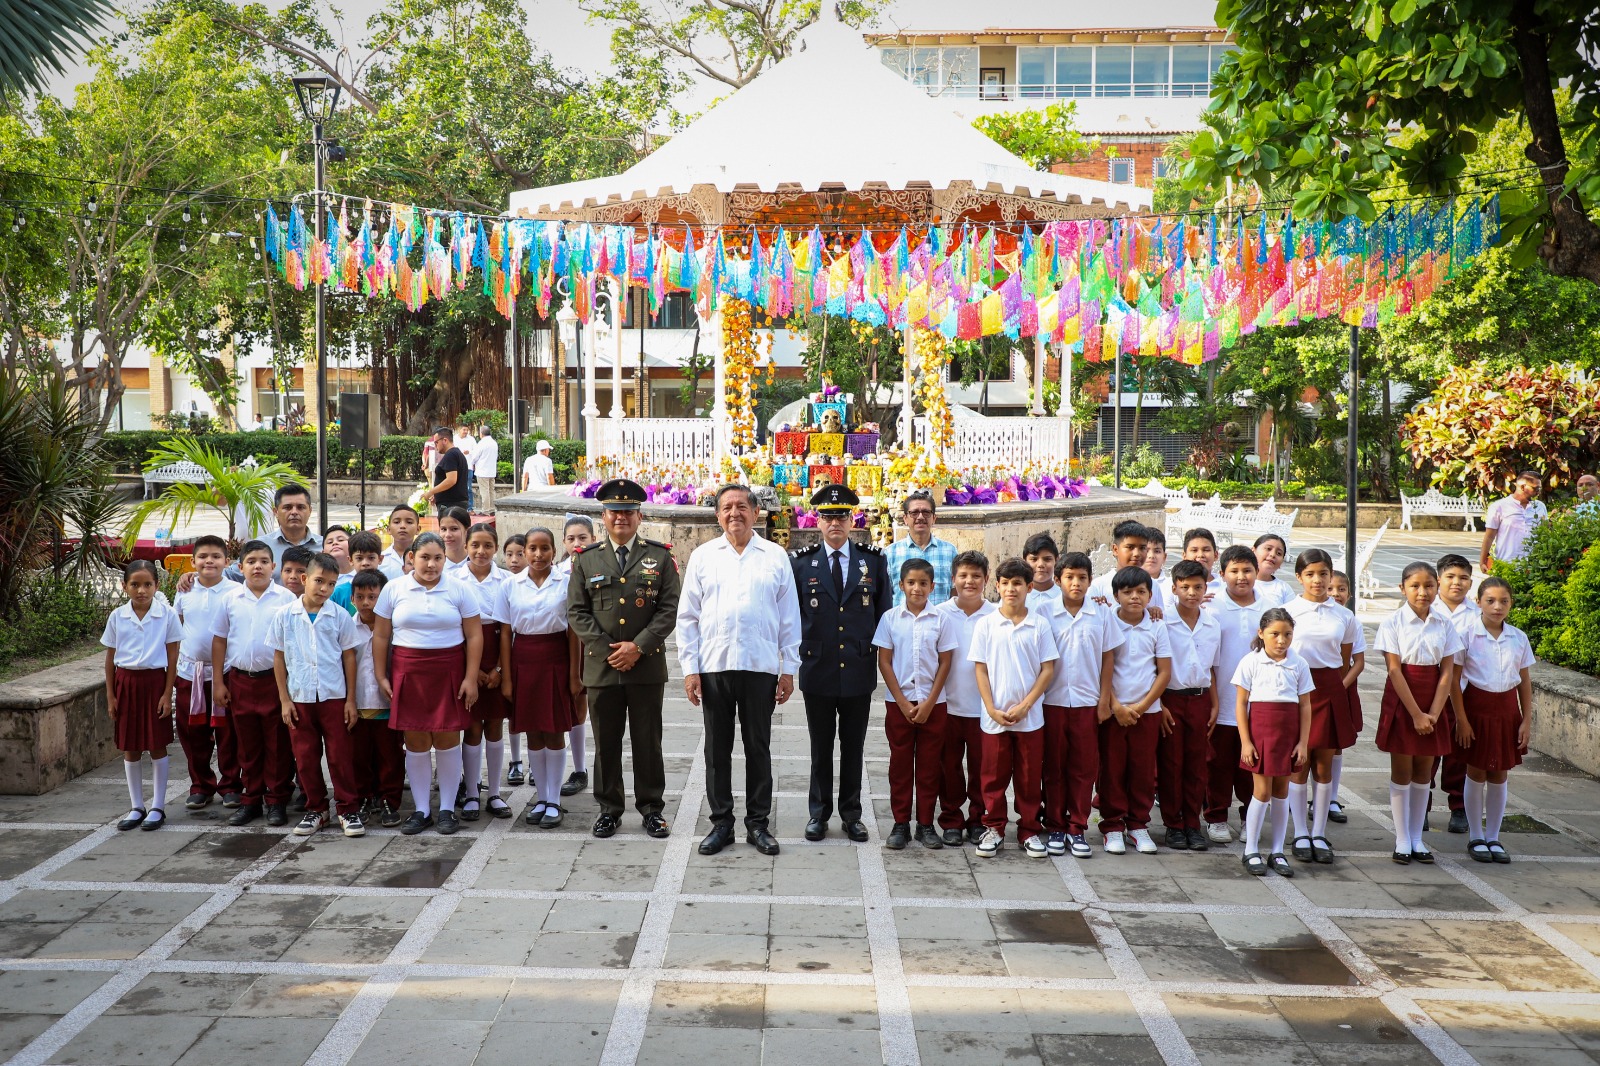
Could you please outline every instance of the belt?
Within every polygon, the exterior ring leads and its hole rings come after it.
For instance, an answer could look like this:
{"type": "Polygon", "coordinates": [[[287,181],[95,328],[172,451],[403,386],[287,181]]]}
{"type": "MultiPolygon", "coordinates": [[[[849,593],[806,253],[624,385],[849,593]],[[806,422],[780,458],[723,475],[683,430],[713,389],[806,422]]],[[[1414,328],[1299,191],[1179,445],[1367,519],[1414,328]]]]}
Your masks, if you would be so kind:
{"type": "Polygon", "coordinates": [[[274,670],[270,668],[258,671],[254,671],[235,668],[234,672],[253,679],[260,679],[274,675],[274,670]]]}
{"type": "Polygon", "coordinates": [[[1178,689],[1168,688],[1164,694],[1185,697],[1198,697],[1209,691],[1205,688],[1196,688],[1178,689]]]}

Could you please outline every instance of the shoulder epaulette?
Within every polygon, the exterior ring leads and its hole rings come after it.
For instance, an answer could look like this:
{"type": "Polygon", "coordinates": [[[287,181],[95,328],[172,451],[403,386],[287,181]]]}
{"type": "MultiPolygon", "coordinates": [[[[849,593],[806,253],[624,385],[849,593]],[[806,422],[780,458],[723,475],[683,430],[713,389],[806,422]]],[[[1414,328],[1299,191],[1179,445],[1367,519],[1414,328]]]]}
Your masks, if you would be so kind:
{"type": "Polygon", "coordinates": [[[570,553],[572,555],[578,555],[583,553],[586,549],[594,546],[594,544],[588,544],[584,545],[580,545],[572,549],[570,553]]]}
{"type": "Polygon", "coordinates": [[[819,550],[822,542],[818,541],[801,548],[792,550],[790,553],[791,557],[797,558],[819,550]]]}
{"type": "Polygon", "coordinates": [[[859,550],[863,551],[869,554],[878,555],[884,554],[882,549],[870,543],[860,543],[854,546],[859,550]]]}
{"type": "Polygon", "coordinates": [[[662,548],[668,550],[672,549],[673,545],[669,542],[658,541],[642,537],[638,537],[642,543],[662,548]]]}

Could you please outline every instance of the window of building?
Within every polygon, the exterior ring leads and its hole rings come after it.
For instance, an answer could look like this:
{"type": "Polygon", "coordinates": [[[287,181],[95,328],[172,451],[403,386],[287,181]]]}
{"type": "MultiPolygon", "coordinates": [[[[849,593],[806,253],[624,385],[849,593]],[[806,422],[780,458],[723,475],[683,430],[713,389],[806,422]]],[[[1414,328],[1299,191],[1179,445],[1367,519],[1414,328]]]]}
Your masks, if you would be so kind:
{"type": "Polygon", "coordinates": [[[1124,157],[1110,159],[1110,181],[1114,183],[1121,183],[1132,184],[1135,180],[1135,164],[1133,159],[1124,157]]]}
{"type": "MultiPolygon", "coordinates": [[[[1211,78],[1233,46],[1220,44],[1185,44],[1177,45],[1020,46],[1015,49],[1018,95],[1025,99],[1085,97],[1203,97],[1209,95],[1211,78]]],[[[978,48],[970,47],[882,48],[882,62],[933,95],[972,97],[980,94],[978,48]]]]}
{"type": "Polygon", "coordinates": [[[1211,68],[1209,56],[1211,49],[1206,45],[1174,45],[1172,49],[1171,70],[1171,95],[1175,97],[1192,97],[1208,95],[1211,68]]]}
{"type": "Polygon", "coordinates": [[[933,95],[974,95],[979,80],[977,47],[918,47],[914,48],[881,48],[881,61],[893,71],[933,95]]]}
{"type": "Polygon", "coordinates": [[[1168,70],[1170,46],[1138,46],[1133,49],[1133,95],[1141,97],[1163,97],[1168,95],[1168,70]]]}
{"type": "Polygon", "coordinates": [[[1055,48],[1055,67],[1056,97],[1090,97],[1093,93],[1094,71],[1094,48],[1085,46],[1063,47],[1055,48]]]}
{"type": "Polygon", "coordinates": [[[1177,168],[1173,162],[1164,157],[1156,157],[1152,165],[1152,176],[1156,179],[1163,179],[1176,174],[1177,168]]]}
{"type": "Polygon", "coordinates": [[[1095,60],[1095,96],[1123,97],[1132,95],[1132,67],[1133,49],[1131,45],[1097,46],[1095,60]]]}

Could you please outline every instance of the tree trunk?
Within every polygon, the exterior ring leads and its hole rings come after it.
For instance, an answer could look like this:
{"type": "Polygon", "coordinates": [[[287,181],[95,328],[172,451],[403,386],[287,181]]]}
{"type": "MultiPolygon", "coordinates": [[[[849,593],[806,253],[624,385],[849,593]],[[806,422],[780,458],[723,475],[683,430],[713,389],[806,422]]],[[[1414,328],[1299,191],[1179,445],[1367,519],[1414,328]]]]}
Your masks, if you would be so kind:
{"type": "Polygon", "coordinates": [[[418,436],[426,435],[432,428],[452,422],[470,403],[472,393],[471,384],[485,345],[492,344],[491,331],[470,329],[464,345],[445,350],[439,354],[436,380],[407,423],[407,434],[418,436]]]}

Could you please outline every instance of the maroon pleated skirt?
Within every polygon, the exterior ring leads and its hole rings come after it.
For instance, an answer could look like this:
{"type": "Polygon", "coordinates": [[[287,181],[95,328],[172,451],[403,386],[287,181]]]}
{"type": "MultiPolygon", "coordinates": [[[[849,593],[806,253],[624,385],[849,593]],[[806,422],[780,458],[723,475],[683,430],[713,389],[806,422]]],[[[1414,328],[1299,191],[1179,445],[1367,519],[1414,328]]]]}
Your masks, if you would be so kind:
{"type": "Polygon", "coordinates": [[[426,732],[451,732],[466,729],[472,720],[459,694],[465,675],[465,644],[440,649],[419,649],[393,646],[390,670],[392,695],[389,725],[395,730],[426,732]]]}
{"type": "Polygon", "coordinates": [[[1250,734],[1259,760],[1254,766],[1241,761],[1240,767],[1252,773],[1272,777],[1287,777],[1294,771],[1293,760],[1294,750],[1299,741],[1300,709],[1298,702],[1280,701],[1251,702],[1248,706],[1250,734]]]}
{"type": "Polygon", "coordinates": [[[1313,668],[1310,672],[1315,687],[1310,696],[1312,716],[1309,738],[1309,750],[1331,749],[1339,751],[1354,745],[1357,733],[1349,704],[1348,691],[1342,682],[1343,672],[1340,668],[1313,668]]]}
{"type": "Polygon", "coordinates": [[[1358,683],[1350,686],[1346,690],[1351,720],[1355,736],[1359,737],[1364,727],[1364,714],[1359,692],[1359,680],[1358,683]]]}
{"type": "MultiPolygon", "coordinates": [[[[508,717],[508,708],[497,683],[489,686],[479,685],[478,700],[469,713],[480,723],[489,723],[508,717]]],[[[482,650],[479,669],[484,674],[492,673],[499,661],[499,657],[502,623],[482,621],[482,650]]]]}
{"type": "Polygon", "coordinates": [[[513,639],[511,657],[513,699],[510,711],[511,727],[514,732],[557,734],[569,732],[576,723],[575,707],[570,689],[571,668],[567,631],[557,633],[532,635],[516,634],[513,639]]]}
{"type": "Polygon", "coordinates": [[[133,669],[116,667],[113,676],[117,710],[114,726],[115,742],[118,749],[124,752],[145,752],[158,750],[172,744],[174,740],[174,722],[171,716],[162,717],[156,712],[162,700],[166,677],[166,669],[133,669]]]}
{"type": "MultiPolygon", "coordinates": [[[[1425,735],[1416,733],[1410,714],[1401,701],[1391,679],[1386,681],[1375,740],[1378,749],[1387,753],[1423,757],[1447,755],[1452,751],[1452,744],[1449,711],[1442,715],[1432,733],[1425,735]]],[[[1403,665],[1404,677],[1418,707],[1426,711],[1431,709],[1440,679],[1440,668],[1436,665],[1403,665]]]]}
{"type": "Polygon", "coordinates": [[[1501,692],[1490,692],[1468,684],[1462,696],[1468,721],[1475,735],[1472,744],[1459,752],[1466,765],[1492,772],[1505,771],[1520,765],[1526,749],[1518,746],[1517,736],[1521,723],[1521,712],[1517,688],[1501,692]]]}

